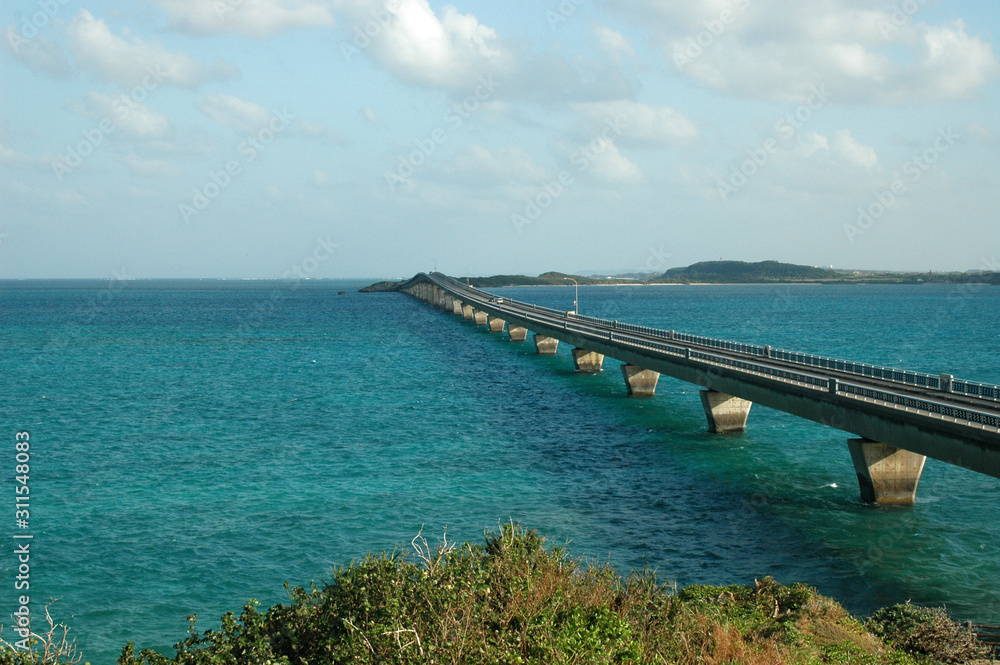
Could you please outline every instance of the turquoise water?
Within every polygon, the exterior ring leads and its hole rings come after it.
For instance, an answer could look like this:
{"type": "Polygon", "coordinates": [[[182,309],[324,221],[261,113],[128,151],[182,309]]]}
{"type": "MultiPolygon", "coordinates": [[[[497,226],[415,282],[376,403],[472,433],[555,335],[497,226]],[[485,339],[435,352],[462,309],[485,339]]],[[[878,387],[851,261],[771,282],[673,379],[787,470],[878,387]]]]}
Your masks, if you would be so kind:
{"type": "MultiPolygon", "coordinates": [[[[0,494],[9,498],[6,539],[14,535],[14,434],[31,431],[31,592],[33,612],[54,596],[53,616],[69,625],[91,663],[111,663],[127,640],[167,652],[186,634],[186,616],[196,612],[203,630],[253,597],[266,605],[285,600],[282,582],[303,586],[363,553],[407,546],[416,533],[479,541],[484,530],[512,518],[570,547],[572,553],[628,569],[648,565],[677,583],[746,583],[768,573],[783,581],[806,581],[860,613],[897,601],[945,605],[961,619],[1000,624],[1000,486],[998,480],[929,460],[912,510],[863,506],[846,446],[847,434],[755,405],[743,436],[709,436],[695,387],[663,377],[653,399],[628,399],[612,358],[600,375],[576,375],[565,344],[554,357],[538,357],[530,342],[515,344],[401,294],[357,294],[358,283],[314,282],[298,288],[269,282],[100,283],[0,283],[0,456],[7,455],[0,494]]],[[[927,285],[907,287],[841,286],[598,287],[580,290],[581,313],[697,333],[1000,383],[1000,289],[927,285]]],[[[16,558],[8,546],[0,556],[0,615],[16,610],[16,558]]],[[[500,289],[505,296],[569,309],[571,288],[500,289]]]]}

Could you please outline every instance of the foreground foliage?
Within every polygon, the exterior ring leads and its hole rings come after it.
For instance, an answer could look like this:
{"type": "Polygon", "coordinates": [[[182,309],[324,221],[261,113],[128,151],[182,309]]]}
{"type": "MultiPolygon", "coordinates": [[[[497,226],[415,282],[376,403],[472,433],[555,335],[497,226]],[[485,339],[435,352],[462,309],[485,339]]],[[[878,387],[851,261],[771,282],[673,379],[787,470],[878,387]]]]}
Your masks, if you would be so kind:
{"type": "Polygon", "coordinates": [[[909,652],[928,656],[935,661],[945,663],[963,663],[986,658],[990,650],[978,641],[973,631],[953,622],[943,609],[918,607],[908,603],[878,610],[869,620],[868,625],[872,632],[887,641],[909,652]]]}
{"type": "MultiPolygon", "coordinates": [[[[840,605],[804,585],[782,586],[768,577],[752,586],[690,586],[678,592],[657,582],[652,572],[641,572],[622,578],[609,567],[591,567],[569,557],[563,548],[548,548],[539,534],[510,524],[486,536],[485,543],[455,546],[446,541],[432,549],[420,535],[413,543],[417,556],[412,560],[398,552],[376,554],[334,571],[331,582],[321,588],[289,588],[290,601],[261,612],[252,600],[239,615],[225,614],[218,630],[198,631],[192,616],[190,633],[171,657],[125,645],[118,665],[219,664],[296,665],[336,663],[567,664],[683,663],[768,665],[833,663],[906,665],[980,656],[974,638],[938,611],[899,605],[879,612],[867,627],[848,615],[840,605]],[[913,615],[909,608],[931,613],[913,615]],[[922,626],[934,624],[929,634],[922,626]]],[[[0,653],[0,665],[51,662],[7,651],[0,653]]]]}

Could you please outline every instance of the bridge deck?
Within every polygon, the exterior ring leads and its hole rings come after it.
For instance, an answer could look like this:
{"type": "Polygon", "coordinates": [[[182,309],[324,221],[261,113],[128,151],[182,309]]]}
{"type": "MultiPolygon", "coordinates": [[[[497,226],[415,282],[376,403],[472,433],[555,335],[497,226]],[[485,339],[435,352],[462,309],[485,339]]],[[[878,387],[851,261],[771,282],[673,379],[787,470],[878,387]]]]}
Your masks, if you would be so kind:
{"type": "Polygon", "coordinates": [[[778,350],[770,347],[729,342],[582,316],[494,296],[437,273],[418,275],[401,287],[426,282],[480,311],[540,334],[641,367],[841,429],[856,435],[1000,478],[1000,390],[997,386],[875,366],[778,350]]]}

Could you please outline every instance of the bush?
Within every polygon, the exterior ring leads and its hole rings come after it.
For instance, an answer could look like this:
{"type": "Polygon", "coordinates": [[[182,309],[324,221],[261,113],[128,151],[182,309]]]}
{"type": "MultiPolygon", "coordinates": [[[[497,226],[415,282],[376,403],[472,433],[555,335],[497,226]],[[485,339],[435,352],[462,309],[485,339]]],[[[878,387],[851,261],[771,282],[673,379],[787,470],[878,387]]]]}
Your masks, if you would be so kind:
{"type": "Polygon", "coordinates": [[[986,658],[990,652],[989,646],[980,643],[974,631],[951,620],[944,608],[926,608],[905,603],[878,610],[869,620],[866,625],[875,635],[909,653],[928,657],[943,663],[965,663],[973,660],[986,658]]]}
{"type": "MultiPolygon", "coordinates": [[[[835,602],[804,585],[784,586],[767,577],[751,586],[692,586],[679,592],[658,582],[654,573],[646,570],[623,577],[608,566],[594,566],[568,556],[564,548],[547,546],[543,536],[510,523],[487,535],[482,545],[467,543],[459,547],[445,539],[436,547],[430,547],[420,534],[413,541],[413,557],[397,551],[370,556],[334,570],[329,584],[288,588],[289,601],[262,611],[251,600],[238,615],[227,612],[218,628],[199,632],[195,615],[190,618],[189,633],[171,657],[127,643],[118,660],[119,665],[256,665],[413,664],[494,665],[519,663],[625,665],[642,663],[780,665],[828,663],[915,665],[911,655],[885,647],[835,602]]],[[[0,649],[0,665],[55,665],[69,659],[49,656],[0,649]]]]}
{"type": "Polygon", "coordinates": [[[44,634],[32,633],[28,639],[30,649],[19,649],[0,637],[0,665],[77,665],[82,659],[82,655],[78,652],[75,641],[69,637],[69,628],[65,625],[54,621],[50,613],[50,607],[57,599],[53,599],[44,608],[47,630],[44,634]]]}

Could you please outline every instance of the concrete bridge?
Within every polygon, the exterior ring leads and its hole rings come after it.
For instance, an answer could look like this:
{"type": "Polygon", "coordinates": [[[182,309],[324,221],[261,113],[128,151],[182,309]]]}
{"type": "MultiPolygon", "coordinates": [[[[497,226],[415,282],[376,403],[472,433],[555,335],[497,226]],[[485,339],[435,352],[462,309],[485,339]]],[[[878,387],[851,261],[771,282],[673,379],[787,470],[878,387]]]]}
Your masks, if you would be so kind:
{"type": "Polygon", "coordinates": [[[846,442],[858,476],[862,500],[883,504],[912,505],[926,456],[1000,478],[1000,387],[956,379],[948,374],[931,375],[809,355],[762,346],[719,340],[584,316],[520,302],[486,293],[439,273],[421,273],[400,285],[398,289],[499,334],[505,331],[512,342],[524,342],[531,331],[538,354],[554,354],[560,342],[571,344],[573,361],[578,372],[601,371],[606,356],[622,361],[621,370],[629,396],[653,396],[661,373],[699,385],[710,432],[743,432],[753,402],[855,434],[846,442]]]}

